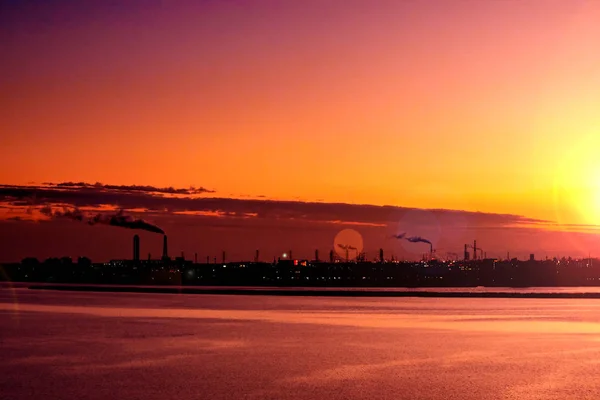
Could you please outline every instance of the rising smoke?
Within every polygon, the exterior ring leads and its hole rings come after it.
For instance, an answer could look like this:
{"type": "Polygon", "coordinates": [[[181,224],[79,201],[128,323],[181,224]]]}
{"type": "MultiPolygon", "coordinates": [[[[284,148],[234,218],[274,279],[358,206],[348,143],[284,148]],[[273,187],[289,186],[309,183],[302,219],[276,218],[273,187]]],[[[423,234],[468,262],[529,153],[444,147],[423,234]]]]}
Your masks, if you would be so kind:
{"type": "Polygon", "coordinates": [[[130,216],[124,215],[124,211],[121,209],[114,214],[100,214],[100,213],[90,217],[86,217],[83,212],[77,208],[71,209],[63,208],[63,210],[54,210],[49,206],[45,206],[39,210],[43,214],[52,218],[64,218],[86,223],[90,225],[102,224],[130,229],[145,230],[151,232],[162,234],[166,233],[161,228],[139,219],[135,219],[130,216]]]}
{"type": "Polygon", "coordinates": [[[65,218],[81,222],[83,221],[85,217],[83,213],[77,208],[71,209],[63,208],[63,210],[54,210],[49,206],[45,206],[39,210],[42,214],[52,218],[65,218]]]}
{"type": "Polygon", "coordinates": [[[410,237],[406,238],[406,240],[412,243],[421,242],[425,243],[432,244],[432,242],[424,238],[417,236],[412,236],[414,237],[410,237]]]}
{"type": "Polygon", "coordinates": [[[419,236],[414,236],[406,237],[407,233],[406,232],[398,234],[392,235],[392,238],[399,239],[404,239],[412,243],[422,242],[425,243],[432,244],[432,242],[427,239],[424,238],[419,236]]]}

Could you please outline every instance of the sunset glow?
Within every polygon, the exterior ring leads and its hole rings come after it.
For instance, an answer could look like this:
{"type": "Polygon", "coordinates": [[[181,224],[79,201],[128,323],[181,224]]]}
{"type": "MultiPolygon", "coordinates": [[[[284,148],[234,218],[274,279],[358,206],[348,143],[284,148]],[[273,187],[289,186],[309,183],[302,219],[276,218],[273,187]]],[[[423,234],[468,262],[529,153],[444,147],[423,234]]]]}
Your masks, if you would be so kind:
{"type": "Polygon", "coordinates": [[[600,147],[600,0],[0,0],[0,377],[0,393],[11,399],[97,398],[214,399],[356,400],[361,399],[600,399],[600,147]]]}
{"type": "MultiPolygon", "coordinates": [[[[600,54],[597,50],[600,33],[600,3],[593,1],[452,2],[342,1],[264,2],[204,2],[172,1],[167,7],[158,3],[134,1],[120,6],[98,1],[49,4],[42,2],[13,2],[0,12],[4,85],[0,114],[3,124],[0,151],[0,182],[9,185],[78,182],[185,188],[192,186],[208,189],[198,197],[380,205],[512,214],[563,225],[600,224],[599,160],[600,148],[600,54]]],[[[227,210],[181,209],[178,215],[220,216],[227,210]]],[[[13,204],[0,215],[25,215],[13,204]]]]}

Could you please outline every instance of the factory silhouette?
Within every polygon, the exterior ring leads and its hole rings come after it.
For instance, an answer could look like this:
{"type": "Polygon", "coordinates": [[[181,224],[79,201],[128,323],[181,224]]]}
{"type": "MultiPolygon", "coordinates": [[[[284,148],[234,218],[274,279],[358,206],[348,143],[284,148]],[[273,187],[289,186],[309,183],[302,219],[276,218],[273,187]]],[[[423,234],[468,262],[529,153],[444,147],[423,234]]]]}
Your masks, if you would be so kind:
{"type": "MultiPolygon", "coordinates": [[[[505,259],[488,258],[476,241],[464,245],[463,256],[444,259],[437,258],[431,241],[421,237],[402,234],[393,237],[415,243],[428,243],[430,251],[419,261],[402,261],[385,257],[384,248],[380,249],[377,258],[368,261],[365,253],[350,245],[338,244],[341,255],[331,248],[327,261],[319,258],[319,249],[315,250],[313,259],[295,259],[291,249],[268,262],[260,260],[260,250],[256,250],[252,261],[228,261],[224,250],[220,259],[207,257],[199,262],[197,252],[192,260],[186,259],[183,253],[176,258],[169,255],[167,234],[163,235],[162,257],[158,258],[140,257],[140,235],[134,234],[131,259],[112,260],[94,264],[89,258],[81,257],[75,261],[68,257],[48,259],[42,262],[34,258],[25,258],[21,263],[3,264],[0,279],[12,281],[96,284],[220,286],[370,287],[462,287],[595,286],[600,285],[600,261],[591,257],[582,259],[558,258],[536,260],[533,254],[526,260],[511,259],[508,253],[505,259]]],[[[138,229],[144,229],[148,226],[131,220],[126,220],[138,229]]],[[[151,231],[157,233],[163,231],[153,227],[151,231]]]]}

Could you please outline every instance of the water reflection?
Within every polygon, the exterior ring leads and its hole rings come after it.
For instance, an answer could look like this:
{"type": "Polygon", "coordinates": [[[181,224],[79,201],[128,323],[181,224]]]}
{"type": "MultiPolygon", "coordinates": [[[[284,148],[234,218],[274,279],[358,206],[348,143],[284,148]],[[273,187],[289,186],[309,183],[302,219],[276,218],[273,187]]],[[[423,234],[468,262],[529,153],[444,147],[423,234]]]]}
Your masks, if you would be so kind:
{"type": "Polygon", "coordinates": [[[595,378],[600,356],[600,317],[598,300],[550,299],[309,298],[301,297],[121,294],[73,293],[19,290],[21,322],[18,326],[5,323],[12,310],[11,298],[0,291],[0,333],[4,357],[0,369],[0,388],[8,398],[35,399],[43,393],[45,398],[105,398],[118,391],[119,397],[188,400],[200,398],[291,399],[382,399],[386,398],[463,399],[596,399],[600,386],[595,378]]]}

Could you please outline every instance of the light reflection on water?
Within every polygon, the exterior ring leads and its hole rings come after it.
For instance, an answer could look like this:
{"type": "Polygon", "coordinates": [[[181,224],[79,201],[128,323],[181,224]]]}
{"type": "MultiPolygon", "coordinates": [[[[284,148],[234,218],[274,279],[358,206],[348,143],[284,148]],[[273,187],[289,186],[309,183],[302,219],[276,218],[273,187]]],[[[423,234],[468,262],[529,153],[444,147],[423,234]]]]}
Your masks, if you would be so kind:
{"type": "Polygon", "coordinates": [[[595,377],[600,357],[600,299],[348,298],[54,292],[19,289],[11,293],[0,289],[0,336],[4,360],[0,365],[0,390],[10,398],[100,398],[114,397],[160,399],[236,398],[259,399],[382,399],[386,398],[435,399],[599,399],[600,385],[595,377]],[[19,299],[20,324],[10,323],[11,299],[15,292],[19,299]]]}

